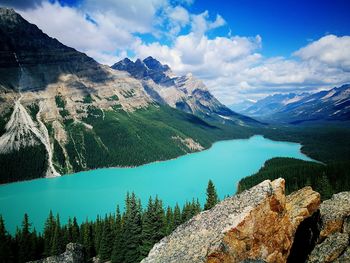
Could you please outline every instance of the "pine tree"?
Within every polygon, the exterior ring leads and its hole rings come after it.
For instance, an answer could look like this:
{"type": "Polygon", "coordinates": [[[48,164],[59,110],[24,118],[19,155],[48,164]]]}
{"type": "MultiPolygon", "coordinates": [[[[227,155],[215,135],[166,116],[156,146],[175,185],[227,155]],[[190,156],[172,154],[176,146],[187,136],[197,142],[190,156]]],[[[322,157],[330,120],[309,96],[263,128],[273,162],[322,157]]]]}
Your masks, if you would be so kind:
{"type": "Polygon", "coordinates": [[[51,255],[52,245],[55,229],[55,220],[52,212],[51,209],[48,217],[45,223],[44,232],[43,239],[44,237],[44,256],[48,257],[49,256],[51,255]]]}
{"type": "Polygon", "coordinates": [[[0,248],[1,262],[7,263],[12,262],[12,259],[10,251],[10,237],[7,232],[5,228],[5,224],[3,219],[1,215],[0,216],[0,248]]]}
{"type": "Polygon", "coordinates": [[[99,251],[101,238],[102,237],[103,225],[101,220],[99,216],[97,216],[96,221],[94,224],[94,247],[96,252],[98,252],[99,251]]]}
{"type": "Polygon", "coordinates": [[[86,253],[86,257],[88,261],[95,255],[94,247],[93,232],[93,228],[91,223],[90,223],[86,220],[85,224],[83,224],[81,228],[82,236],[82,243],[85,249],[86,253]]]}
{"type": "Polygon", "coordinates": [[[166,225],[165,212],[164,210],[162,201],[156,196],[156,198],[154,204],[154,208],[153,225],[155,232],[154,230],[154,235],[153,237],[154,243],[158,242],[159,240],[165,236],[166,230],[166,225]]]}
{"type": "Polygon", "coordinates": [[[71,242],[74,242],[75,243],[79,241],[80,234],[79,225],[78,225],[76,217],[74,217],[73,220],[73,222],[71,230],[71,242]]]}
{"type": "Polygon", "coordinates": [[[191,202],[190,204],[187,200],[183,207],[181,217],[181,223],[185,223],[186,222],[191,218],[192,218],[192,213],[191,202]]]}
{"type": "Polygon", "coordinates": [[[113,233],[109,218],[106,217],[104,221],[103,228],[102,236],[99,251],[99,256],[100,260],[105,261],[110,259],[111,257],[113,246],[113,233]]]}
{"type": "Polygon", "coordinates": [[[18,261],[21,262],[26,262],[32,259],[33,257],[33,253],[32,248],[34,247],[32,241],[33,241],[31,237],[30,227],[29,218],[27,214],[25,212],[24,217],[22,224],[22,229],[19,233],[19,242],[18,261]]]}
{"type": "Polygon", "coordinates": [[[182,223],[182,219],[180,207],[179,206],[177,202],[174,209],[174,228],[175,228],[181,224],[182,223]]]}
{"type": "Polygon", "coordinates": [[[152,222],[154,214],[154,206],[152,198],[150,197],[149,199],[147,208],[143,215],[142,228],[142,245],[140,249],[141,258],[147,255],[149,251],[153,244],[152,240],[153,230],[154,232],[152,222]]]}
{"type": "Polygon", "coordinates": [[[212,181],[210,180],[209,180],[207,188],[207,195],[206,204],[204,206],[204,210],[208,210],[215,206],[219,201],[217,193],[214,185],[212,181]]]}
{"type": "Polygon", "coordinates": [[[122,220],[119,207],[118,205],[116,211],[115,227],[115,231],[113,248],[112,255],[111,259],[112,263],[121,263],[123,260],[123,251],[122,226],[122,220]]]}
{"type": "Polygon", "coordinates": [[[69,216],[67,226],[63,228],[65,233],[65,239],[69,242],[67,243],[72,242],[72,221],[70,217],[69,216]]]}
{"type": "Polygon", "coordinates": [[[317,186],[317,189],[321,195],[321,199],[324,200],[331,198],[332,194],[333,191],[328,178],[326,175],[327,174],[321,174],[323,175],[319,178],[319,182],[317,186]]]}
{"type": "Polygon", "coordinates": [[[125,254],[124,261],[126,263],[131,263],[138,262],[140,258],[141,233],[142,229],[141,207],[140,202],[136,197],[133,192],[131,196],[127,196],[126,203],[126,209],[124,219],[123,235],[124,245],[124,256],[125,254]]]}
{"type": "Polygon", "coordinates": [[[64,246],[62,238],[62,232],[60,224],[60,219],[58,214],[57,214],[55,222],[55,228],[52,241],[51,254],[52,255],[57,255],[61,254],[64,250],[64,246]]]}
{"type": "Polygon", "coordinates": [[[173,211],[170,206],[167,207],[166,216],[166,233],[164,234],[168,235],[175,229],[174,222],[174,215],[173,211]]]}
{"type": "Polygon", "coordinates": [[[158,242],[161,238],[165,236],[165,230],[166,232],[165,223],[165,219],[164,210],[162,206],[162,202],[157,197],[153,203],[151,196],[148,203],[147,211],[144,214],[142,228],[142,244],[140,252],[140,260],[148,254],[150,250],[156,242],[158,242]]]}

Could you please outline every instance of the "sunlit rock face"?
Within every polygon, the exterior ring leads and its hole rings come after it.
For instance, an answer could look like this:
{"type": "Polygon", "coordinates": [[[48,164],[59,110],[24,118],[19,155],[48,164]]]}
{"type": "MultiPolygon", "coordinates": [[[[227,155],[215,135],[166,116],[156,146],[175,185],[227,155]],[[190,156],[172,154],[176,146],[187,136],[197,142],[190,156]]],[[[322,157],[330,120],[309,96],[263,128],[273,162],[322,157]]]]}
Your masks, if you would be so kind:
{"type": "Polygon", "coordinates": [[[285,197],[285,183],[283,179],[278,179],[272,182],[268,180],[238,195],[226,199],[210,210],[201,213],[186,223],[177,228],[173,233],[156,244],[150,252],[148,257],[142,261],[143,263],[178,262],[208,262],[212,263],[225,262],[240,262],[246,260],[257,260],[261,262],[286,262],[294,240],[294,235],[301,222],[312,215],[318,209],[320,202],[320,195],[309,187],[304,188],[285,197]]]}

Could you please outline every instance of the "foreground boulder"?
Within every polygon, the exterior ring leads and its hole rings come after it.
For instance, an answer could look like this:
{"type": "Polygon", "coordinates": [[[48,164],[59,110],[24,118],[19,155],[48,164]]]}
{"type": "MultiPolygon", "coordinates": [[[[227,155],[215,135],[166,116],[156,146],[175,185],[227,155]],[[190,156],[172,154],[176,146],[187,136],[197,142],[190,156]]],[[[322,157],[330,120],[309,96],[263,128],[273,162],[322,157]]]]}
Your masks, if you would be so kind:
{"type": "Polygon", "coordinates": [[[350,220],[350,192],[341,192],[332,196],[332,198],[323,202],[320,207],[321,219],[321,228],[320,237],[322,241],[324,239],[333,233],[342,232],[343,224],[349,234],[350,232],[349,222],[350,220]]]}
{"type": "Polygon", "coordinates": [[[226,199],[210,210],[201,213],[176,229],[173,233],[156,244],[142,263],[166,263],[178,262],[185,263],[208,262],[212,263],[223,262],[286,262],[292,246],[295,233],[299,225],[304,219],[309,217],[318,209],[320,202],[320,195],[308,186],[286,197],[285,192],[285,183],[283,179],[278,179],[272,182],[267,180],[254,187],[235,196],[226,199]]]}
{"type": "Polygon", "coordinates": [[[323,202],[320,207],[320,234],[318,243],[308,257],[308,263],[343,262],[350,262],[350,192],[342,192],[337,194],[336,194],[330,199],[323,202]]]}
{"type": "Polygon", "coordinates": [[[75,243],[68,243],[66,247],[66,251],[60,255],[56,256],[52,256],[47,258],[35,261],[29,262],[30,263],[83,263],[85,262],[84,251],[83,246],[79,244],[75,243]]]}

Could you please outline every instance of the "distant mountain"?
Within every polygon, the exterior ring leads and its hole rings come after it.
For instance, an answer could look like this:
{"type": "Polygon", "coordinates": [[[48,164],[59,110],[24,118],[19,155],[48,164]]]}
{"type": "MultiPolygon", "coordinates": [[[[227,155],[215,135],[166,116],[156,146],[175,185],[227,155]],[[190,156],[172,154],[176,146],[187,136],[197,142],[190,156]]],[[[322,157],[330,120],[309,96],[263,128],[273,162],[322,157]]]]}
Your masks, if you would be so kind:
{"type": "Polygon", "coordinates": [[[228,105],[228,109],[229,108],[234,111],[238,113],[240,113],[244,111],[256,103],[256,101],[248,100],[244,100],[242,101],[228,105]]]}
{"type": "Polygon", "coordinates": [[[244,111],[242,113],[270,122],[291,123],[295,124],[313,121],[343,121],[350,120],[350,84],[345,84],[345,85],[328,90],[321,91],[313,94],[304,93],[299,95],[295,94],[274,94],[276,95],[266,97],[244,111]]]}
{"type": "Polygon", "coordinates": [[[36,26],[29,23],[12,9],[0,8],[0,174],[0,183],[43,177],[48,177],[101,167],[138,165],[154,161],[172,158],[209,147],[215,140],[250,136],[251,132],[244,127],[258,123],[250,118],[234,113],[219,102],[207,91],[202,83],[190,76],[178,77],[171,76],[169,68],[152,58],[132,63],[126,59],[119,65],[120,71],[98,63],[86,55],[62,44],[44,33],[36,26]],[[232,125],[221,125],[227,121],[232,125]]]}
{"type": "Polygon", "coordinates": [[[268,96],[258,101],[247,108],[237,111],[243,114],[247,114],[248,116],[252,116],[256,117],[263,118],[277,112],[287,105],[296,102],[309,95],[308,93],[297,94],[293,93],[288,93],[290,94],[276,94],[268,96]]]}
{"type": "Polygon", "coordinates": [[[182,76],[177,76],[173,73],[168,65],[163,65],[157,60],[151,57],[148,57],[142,61],[138,59],[134,62],[127,58],[123,59],[112,66],[115,70],[126,71],[132,76],[140,80],[147,94],[154,100],[161,104],[165,104],[177,109],[193,114],[210,121],[218,121],[222,123],[228,123],[242,125],[258,124],[258,122],[245,116],[236,113],[218,101],[208,90],[202,81],[189,74],[182,76]]]}

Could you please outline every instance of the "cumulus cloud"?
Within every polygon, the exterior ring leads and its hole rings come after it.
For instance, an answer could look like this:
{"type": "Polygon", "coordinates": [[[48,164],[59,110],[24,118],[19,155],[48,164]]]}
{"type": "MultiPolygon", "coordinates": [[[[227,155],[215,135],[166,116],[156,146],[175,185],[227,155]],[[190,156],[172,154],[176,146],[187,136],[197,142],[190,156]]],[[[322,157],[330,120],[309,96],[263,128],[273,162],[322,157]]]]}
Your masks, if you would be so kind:
{"type": "Polygon", "coordinates": [[[207,10],[202,13],[197,15],[193,15],[191,16],[192,24],[191,22],[192,31],[196,34],[201,35],[208,31],[208,30],[217,28],[222,26],[226,23],[224,19],[218,14],[215,20],[214,21],[210,21],[209,17],[209,13],[207,10]]]}
{"type": "Polygon", "coordinates": [[[294,52],[290,58],[280,57],[267,58],[263,56],[262,39],[259,35],[255,36],[236,36],[228,35],[209,37],[207,33],[227,24],[224,18],[218,14],[214,16],[207,11],[195,14],[190,12],[186,7],[193,2],[189,0],[136,0],[131,2],[127,0],[107,0],[103,2],[96,0],[84,0],[78,7],[61,5],[57,2],[50,2],[43,0],[33,0],[31,1],[17,1],[20,13],[29,21],[38,25],[45,33],[56,38],[65,44],[87,53],[99,62],[111,65],[129,54],[133,54],[134,58],[144,58],[151,55],[170,66],[176,74],[185,74],[189,72],[204,80],[210,90],[222,101],[228,104],[245,99],[251,99],[255,100],[275,92],[283,92],[313,90],[342,84],[350,81],[350,36],[342,36],[328,35],[309,43],[305,46],[294,52]],[[144,34],[154,35],[152,41],[145,41],[144,34]]]}
{"type": "Polygon", "coordinates": [[[166,20],[167,18],[168,22],[168,26],[169,32],[168,32],[170,36],[175,36],[179,34],[182,28],[188,25],[190,21],[190,15],[189,13],[184,7],[180,6],[174,6],[176,7],[169,6],[169,7],[165,9],[165,13],[164,14],[166,20]]]}
{"type": "Polygon", "coordinates": [[[22,16],[29,21],[37,25],[46,33],[51,36],[56,38],[64,44],[76,48],[77,50],[85,52],[102,63],[110,64],[116,61],[118,54],[125,50],[125,48],[140,40],[125,28],[116,23],[108,16],[102,13],[96,13],[92,20],[91,18],[87,19],[86,13],[74,8],[66,6],[62,6],[57,2],[52,4],[48,2],[45,2],[36,8],[19,11],[22,16]]]}
{"type": "Polygon", "coordinates": [[[310,60],[319,62],[324,63],[329,66],[339,68],[345,71],[350,71],[350,36],[338,37],[334,35],[327,35],[312,43],[298,50],[293,54],[304,60],[310,60]]]}
{"type": "Polygon", "coordinates": [[[200,36],[192,32],[186,35],[179,36],[175,41],[173,46],[163,46],[158,43],[147,45],[142,44],[136,47],[136,56],[143,57],[150,55],[157,57],[163,62],[169,64],[177,74],[182,74],[190,72],[203,79],[212,92],[225,103],[229,104],[245,99],[257,99],[276,92],[297,92],[312,91],[345,83],[350,81],[350,75],[347,68],[349,60],[350,45],[346,43],[347,37],[326,36],[294,52],[295,58],[288,58],[281,57],[265,58],[260,54],[262,40],[260,36],[252,37],[217,37],[210,40],[205,34],[200,36]]]}

